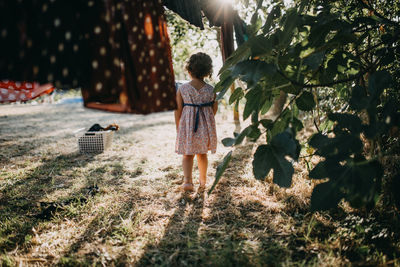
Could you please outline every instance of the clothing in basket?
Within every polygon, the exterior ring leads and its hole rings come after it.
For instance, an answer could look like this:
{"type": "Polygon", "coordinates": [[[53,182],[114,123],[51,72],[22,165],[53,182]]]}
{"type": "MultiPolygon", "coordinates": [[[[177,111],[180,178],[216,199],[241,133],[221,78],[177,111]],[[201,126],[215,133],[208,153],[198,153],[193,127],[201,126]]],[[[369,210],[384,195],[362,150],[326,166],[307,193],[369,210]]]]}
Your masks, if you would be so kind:
{"type": "Polygon", "coordinates": [[[214,90],[212,86],[208,84],[206,84],[198,90],[189,83],[185,83],[178,88],[178,89],[182,96],[183,102],[185,103],[180,120],[177,134],[176,147],[176,153],[185,155],[206,154],[210,149],[212,153],[216,153],[217,141],[216,128],[212,105],[208,103],[214,102],[214,90]],[[196,124],[196,113],[198,117],[196,124]]]}

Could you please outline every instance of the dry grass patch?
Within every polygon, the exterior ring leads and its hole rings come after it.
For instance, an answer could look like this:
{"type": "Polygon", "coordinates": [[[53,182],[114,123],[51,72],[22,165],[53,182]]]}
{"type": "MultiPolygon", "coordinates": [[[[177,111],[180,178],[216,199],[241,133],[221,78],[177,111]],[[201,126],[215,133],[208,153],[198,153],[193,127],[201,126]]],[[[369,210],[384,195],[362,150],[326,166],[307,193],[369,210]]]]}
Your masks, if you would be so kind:
{"type": "MultiPolygon", "coordinates": [[[[271,184],[269,176],[266,183],[253,179],[251,162],[255,147],[251,141],[235,149],[231,163],[211,196],[201,191],[187,196],[180,191],[180,183],[182,178],[181,159],[174,154],[175,128],[172,112],[147,115],[112,114],[83,109],[79,104],[34,106],[14,105],[0,107],[0,239],[0,261],[4,266],[17,264],[37,266],[135,265],[192,266],[299,266],[307,265],[328,266],[355,264],[384,264],[386,259],[394,265],[398,264],[399,246],[395,227],[380,223],[373,217],[360,223],[361,215],[342,207],[337,212],[311,214],[308,209],[313,183],[307,179],[305,162],[296,163],[292,188],[283,189],[271,184]],[[106,125],[117,122],[122,128],[115,135],[112,149],[100,155],[81,155],[77,153],[77,136],[72,132],[83,127],[87,128],[96,123],[106,125]],[[371,238],[376,235],[375,242],[371,245],[371,238]],[[388,230],[379,237],[384,228],[388,230]],[[383,241],[391,246],[385,247],[383,241]]],[[[227,115],[224,110],[217,118],[219,139],[231,135],[235,125],[221,118],[227,115]]],[[[208,188],[212,184],[215,168],[228,150],[220,145],[217,154],[210,157],[208,188]]]]}

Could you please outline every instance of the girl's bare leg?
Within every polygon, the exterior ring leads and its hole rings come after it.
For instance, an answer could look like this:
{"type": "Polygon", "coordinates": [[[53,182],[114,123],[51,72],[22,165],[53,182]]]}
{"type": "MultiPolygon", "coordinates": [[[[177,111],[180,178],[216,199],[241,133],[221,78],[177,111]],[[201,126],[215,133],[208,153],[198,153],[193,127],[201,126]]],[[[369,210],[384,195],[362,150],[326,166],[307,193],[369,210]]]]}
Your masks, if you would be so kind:
{"type": "Polygon", "coordinates": [[[207,154],[197,154],[198,167],[200,175],[199,176],[200,187],[204,187],[206,185],[208,161],[207,154]]]}
{"type": "Polygon", "coordinates": [[[183,187],[185,191],[191,191],[193,190],[192,179],[192,175],[193,163],[194,155],[183,155],[182,162],[183,169],[184,175],[184,183],[183,187]]]}

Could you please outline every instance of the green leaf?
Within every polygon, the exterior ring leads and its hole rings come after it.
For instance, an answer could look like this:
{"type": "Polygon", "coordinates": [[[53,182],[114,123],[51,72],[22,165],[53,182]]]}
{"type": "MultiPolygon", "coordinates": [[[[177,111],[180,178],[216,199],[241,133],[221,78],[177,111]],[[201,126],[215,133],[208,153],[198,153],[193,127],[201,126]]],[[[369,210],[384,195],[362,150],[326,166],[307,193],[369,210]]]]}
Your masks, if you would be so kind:
{"type": "Polygon", "coordinates": [[[351,133],[355,134],[359,134],[362,130],[361,120],[358,116],[350,114],[342,113],[332,113],[328,115],[328,117],[331,121],[335,121],[339,123],[335,126],[336,131],[338,129],[342,130],[344,129],[348,129],[351,133]]]}
{"type": "Polygon", "coordinates": [[[358,85],[357,85],[352,88],[352,92],[351,97],[349,101],[349,104],[352,109],[357,111],[361,111],[363,109],[367,108],[369,104],[369,100],[366,91],[366,89],[358,85]]]}
{"type": "Polygon", "coordinates": [[[260,35],[254,37],[249,40],[249,45],[251,49],[251,56],[254,57],[259,56],[263,56],[270,55],[272,51],[273,48],[272,41],[268,38],[264,36],[260,35]]]}
{"type": "Polygon", "coordinates": [[[247,136],[249,138],[253,141],[255,141],[260,137],[261,133],[261,132],[257,125],[252,125],[251,128],[251,130],[247,136]]]}
{"type": "Polygon", "coordinates": [[[253,84],[258,82],[261,78],[267,75],[273,76],[276,72],[276,67],[272,64],[270,64],[260,60],[247,60],[245,61],[240,62],[234,66],[232,70],[232,74],[236,77],[238,77],[242,80],[249,83],[253,84]]]}
{"type": "Polygon", "coordinates": [[[278,5],[277,5],[273,7],[268,15],[265,23],[262,28],[264,34],[269,32],[270,30],[274,19],[280,16],[281,14],[280,6],[278,5]]]}
{"type": "Polygon", "coordinates": [[[304,91],[296,100],[296,104],[299,109],[305,111],[311,111],[314,107],[316,104],[314,100],[313,94],[307,91],[304,91]]]}
{"type": "Polygon", "coordinates": [[[323,161],[321,162],[319,162],[309,173],[309,177],[315,179],[323,179],[328,177],[329,175],[329,173],[325,170],[327,169],[325,165],[327,163],[323,161]]]}
{"type": "Polygon", "coordinates": [[[230,105],[236,101],[242,98],[244,95],[243,91],[241,87],[239,87],[234,90],[234,91],[231,95],[229,99],[229,103],[230,105]]]}
{"type": "Polygon", "coordinates": [[[312,136],[309,142],[309,145],[317,149],[321,149],[325,146],[326,146],[329,141],[330,143],[330,140],[328,136],[326,135],[320,134],[322,133],[317,133],[312,136]]]}
{"type": "Polygon", "coordinates": [[[262,115],[266,114],[272,105],[272,100],[269,98],[267,98],[263,104],[261,103],[262,105],[260,111],[260,112],[262,115]]]}
{"type": "Polygon", "coordinates": [[[285,155],[290,155],[293,159],[297,159],[299,155],[298,145],[292,135],[288,132],[284,132],[277,135],[271,140],[270,144],[278,151],[279,151],[285,155]]]}
{"type": "Polygon", "coordinates": [[[368,161],[363,157],[359,155],[347,160],[346,164],[328,157],[325,161],[319,163],[310,173],[310,177],[315,179],[330,178],[329,182],[323,184],[323,186],[316,186],[312,194],[311,203],[313,210],[324,210],[335,207],[342,198],[350,202],[352,207],[357,208],[375,203],[380,191],[380,180],[383,174],[383,170],[381,165],[377,160],[368,161]]]}
{"type": "Polygon", "coordinates": [[[250,25],[247,25],[247,27],[246,32],[251,36],[256,35],[258,31],[259,31],[262,26],[262,21],[259,15],[258,14],[258,10],[256,10],[256,12],[252,14],[250,25]]]}
{"type": "Polygon", "coordinates": [[[297,13],[297,10],[294,8],[287,10],[286,15],[286,17],[281,37],[280,42],[283,47],[285,47],[290,44],[292,39],[293,39],[294,34],[294,30],[298,25],[300,21],[301,23],[300,17],[297,13]]]}
{"type": "Polygon", "coordinates": [[[256,179],[263,179],[267,176],[271,169],[275,170],[274,171],[274,176],[273,181],[277,184],[282,187],[290,187],[293,173],[295,172],[290,162],[286,160],[285,156],[288,155],[297,160],[300,150],[300,146],[297,140],[295,140],[291,134],[287,132],[283,132],[273,137],[269,145],[262,145],[258,147],[256,152],[254,156],[253,165],[253,171],[256,179]]]}
{"type": "Polygon", "coordinates": [[[253,125],[257,124],[258,126],[259,116],[259,112],[255,111],[253,113],[252,111],[251,118],[251,122],[253,125]]]}
{"type": "Polygon", "coordinates": [[[280,133],[281,133],[286,130],[289,126],[292,115],[290,110],[286,109],[282,114],[278,120],[274,122],[273,126],[270,132],[270,137],[273,137],[280,133]]]}
{"type": "Polygon", "coordinates": [[[284,154],[279,151],[276,151],[275,148],[269,145],[262,145],[258,147],[254,156],[253,165],[253,170],[255,178],[260,180],[264,180],[272,168],[274,171],[273,181],[277,184],[282,187],[290,187],[293,173],[295,172],[290,162],[285,159],[284,154]]]}
{"type": "Polygon", "coordinates": [[[233,145],[234,145],[235,141],[235,139],[233,138],[226,138],[222,139],[222,142],[225,147],[229,147],[233,145]]]}
{"type": "Polygon", "coordinates": [[[303,63],[308,66],[309,66],[311,70],[316,70],[322,63],[324,59],[325,53],[324,51],[320,52],[313,53],[304,59],[303,63]]]}
{"type": "Polygon", "coordinates": [[[304,127],[302,122],[298,119],[295,117],[294,116],[291,122],[291,125],[293,129],[297,132],[301,131],[304,127]]]}
{"type": "Polygon", "coordinates": [[[250,47],[249,46],[249,42],[245,42],[245,43],[238,47],[232,54],[225,62],[222,68],[220,69],[219,74],[221,74],[239,62],[246,60],[250,57],[251,51],[250,47]]]}
{"type": "Polygon", "coordinates": [[[214,92],[219,92],[219,94],[217,94],[216,100],[218,100],[222,99],[226,92],[228,90],[235,80],[235,77],[232,76],[230,71],[229,70],[221,74],[220,80],[217,84],[214,89],[214,92]]]}
{"type": "Polygon", "coordinates": [[[357,36],[352,33],[347,31],[348,30],[341,30],[343,31],[339,31],[328,43],[327,46],[331,47],[334,46],[343,46],[349,43],[357,42],[358,39],[357,36]]]}
{"type": "Polygon", "coordinates": [[[313,211],[326,210],[337,207],[338,204],[343,197],[343,195],[340,191],[340,188],[335,184],[337,183],[333,182],[329,181],[329,182],[319,184],[314,187],[311,198],[311,210],[313,211]]]}
{"type": "Polygon", "coordinates": [[[253,171],[255,178],[260,180],[264,180],[272,168],[272,160],[268,157],[272,157],[273,152],[271,146],[269,145],[260,145],[257,149],[255,154],[254,155],[253,164],[252,162],[253,167],[253,171]]]}
{"type": "Polygon", "coordinates": [[[359,208],[375,201],[376,197],[380,192],[379,187],[375,186],[376,181],[380,180],[383,174],[383,170],[381,165],[377,160],[368,161],[364,158],[362,156],[359,160],[355,159],[352,163],[346,165],[347,169],[346,175],[344,179],[348,192],[345,199],[349,201],[352,207],[359,208]]]}
{"type": "Polygon", "coordinates": [[[271,120],[267,119],[262,119],[264,120],[260,120],[260,122],[264,128],[271,130],[274,124],[275,123],[271,120]]]}
{"type": "Polygon", "coordinates": [[[379,97],[383,91],[385,89],[391,86],[392,80],[392,78],[388,71],[379,71],[372,74],[369,79],[368,87],[369,93],[370,91],[371,98],[375,99],[379,98],[379,97]]]}
{"type": "Polygon", "coordinates": [[[342,134],[333,138],[329,138],[325,135],[318,133],[313,135],[309,142],[309,145],[317,149],[316,154],[321,156],[328,157],[334,157],[338,160],[343,160],[347,158],[352,154],[356,153],[360,153],[363,145],[361,141],[358,136],[346,133],[342,133],[342,134]]]}
{"type": "Polygon", "coordinates": [[[232,153],[232,151],[225,156],[223,160],[217,167],[216,174],[215,173],[215,178],[214,182],[212,186],[208,192],[208,194],[211,194],[215,187],[218,183],[222,176],[222,175],[226,169],[231,159],[232,153]]]}
{"type": "Polygon", "coordinates": [[[331,158],[327,158],[326,160],[320,162],[310,171],[309,176],[310,178],[315,179],[321,179],[328,178],[328,177],[335,180],[340,179],[340,178],[344,172],[345,168],[335,159],[331,158]]]}
{"type": "Polygon", "coordinates": [[[256,88],[251,89],[245,96],[247,100],[245,106],[243,113],[243,120],[245,120],[254,112],[258,112],[260,103],[260,98],[262,94],[262,92],[260,88],[258,87],[254,87],[256,88]]]}
{"type": "Polygon", "coordinates": [[[242,143],[244,139],[244,138],[250,134],[252,130],[252,126],[251,125],[247,127],[236,137],[235,144],[236,145],[238,145],[242,143]]]}
{"type": "Polygon", "coordinates": [[[400,105],[399,101],[398,101],[394,99],[390,99],[385,105],[382,114],[382,119],[385,123],[387,127],[395,126],[398,124],[400,124],[400,119],[399,121],[400,116],[399,109],[400,105]]]}

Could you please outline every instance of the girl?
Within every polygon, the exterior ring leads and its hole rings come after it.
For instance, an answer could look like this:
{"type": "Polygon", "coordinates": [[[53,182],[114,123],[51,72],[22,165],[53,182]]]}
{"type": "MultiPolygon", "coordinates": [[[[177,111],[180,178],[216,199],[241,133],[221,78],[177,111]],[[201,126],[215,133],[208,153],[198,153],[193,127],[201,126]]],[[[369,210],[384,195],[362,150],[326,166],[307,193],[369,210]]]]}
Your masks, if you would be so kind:
{"type": "Polygon", "coordinates": [[[206,54],[201,52],[191,56],[187,64],[186,68],[191,78],[191,81],[180,86],[177,92],[177,109],[175,112],[175,120],[177,132],[176,147],[176,152],[183,155],[182,163],[184,175],[184,180],[183,189],[186,191],[193,191],[192,173],[194,156],[197,155],[199,174],[200,172],[199,181],[200,184],[199,189],[204,190],[206,183],[206,178],[208,162],[207,155],[208,149],[214,154],[216,151],[217,141],[215,121],[214,117],[217,111],[218,104],[215,100],[214,88],[210,85],[204,82],[204,78],[212,75],[212,59],[206,54]]]}

